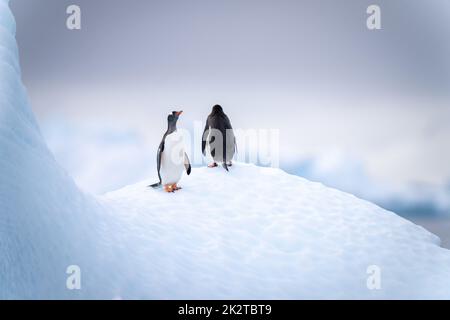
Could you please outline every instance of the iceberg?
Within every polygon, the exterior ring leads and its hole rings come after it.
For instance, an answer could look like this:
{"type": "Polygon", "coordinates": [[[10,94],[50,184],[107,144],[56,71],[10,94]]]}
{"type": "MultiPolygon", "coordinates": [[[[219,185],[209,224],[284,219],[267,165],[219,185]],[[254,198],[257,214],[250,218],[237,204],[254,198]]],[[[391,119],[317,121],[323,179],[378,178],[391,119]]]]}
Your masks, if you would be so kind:
{"type": "Polygon", "coordinates": [[[450,251],[440,247],[438,237],[393,213],[343,192],[286,173],[278,169],[238,163],[229,171],[198,168],[182,180],[183,190],[171,195],[148,187],[150,179],[98,197],[85,193],[77,187],[72,178],[58,165],[43,139],[22,83],[15,33],[15,22],[6,0],[0,0],[0,277],[0,299],[306,299],[450,299],[450,251]],[[81,286],[79,290],[67,287],[68,267],[79,266],[81,286]],[[375,286],[371,285],[374,276],[378,277],[375,286]]]}

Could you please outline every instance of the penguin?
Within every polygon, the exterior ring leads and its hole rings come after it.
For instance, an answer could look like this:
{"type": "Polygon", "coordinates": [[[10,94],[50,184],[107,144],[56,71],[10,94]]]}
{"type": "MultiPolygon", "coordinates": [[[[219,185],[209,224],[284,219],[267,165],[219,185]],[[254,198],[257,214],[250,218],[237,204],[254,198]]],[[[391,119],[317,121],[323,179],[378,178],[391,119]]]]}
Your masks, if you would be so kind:
{"type": "Polygon", "coordinates": [[[176,125],[179,117],[183,111],[174,111],[167,117],[168,127],[159,146],[157,153],[157,167],[159,182],[149,186],[156,188],[162,185],[166,192],[173,192],[182,188],[177,185],[181,178],[184,170],[185,170],[189,176],[191,172],[191,165],[188,157],[185,151],[183,139],[182,135],[177,131],[177,127],[176,125]]]}
{"type": "Polygon", "coordinates": [[[231,161],[235,153],[237,147],[235,137],[231,123],[228,117],[224,112],[222,107],[219,105],[214,105],[207,119],[202,138],[202,151],[203,155],[206,155],[206,145],[208,144],[210,148],[210,153],[214,160],[214,162],[207,167],[218,167],[217,162],[221,162],[224,169],[228,171],[228,167],[233,166],[231,161]]]}

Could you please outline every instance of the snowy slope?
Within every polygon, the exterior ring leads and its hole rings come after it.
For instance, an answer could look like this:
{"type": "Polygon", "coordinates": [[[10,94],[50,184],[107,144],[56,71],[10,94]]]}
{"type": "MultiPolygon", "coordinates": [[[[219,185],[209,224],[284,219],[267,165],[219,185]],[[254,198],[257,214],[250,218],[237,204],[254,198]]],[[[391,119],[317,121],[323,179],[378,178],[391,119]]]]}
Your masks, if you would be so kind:
{"type": "Polygon", "coordinates": [[[118,210],[122,225],[129,230],[130,255],[143,260],[137,272],[147,276],[145,283],[148,296],[154,298],[348,298],[448,298],[450,294],[450,251],[438,247],[439,239],[422,228],[413,224],[394,214],[353,196],[285,173],[277,169],[238,164],[228,173],[221,169],[198,168],[182,180],[183,190],[172,195],[146,188],[150,180],[104,195],[104,201],[118,210]],[[381,290],[367,290],[367,266],[376,265],[381,269],[381,290]]]}
{"type": "Polygon", "coordinates": [[[174,194],[166,194],[146,187],[150,181],[127,187],[99,198],[84,194],[54,160],[41,135],[21,81],[16,42],[14,37],[15,22],[5,0],[0,1],[0,298],[255,298],[450,298],[450,252],[439,247],[439,239],[423,229],[372,204],[336,190],[289,175],[279,170],[239,164],[228,173],[221,169],[198,168],[180,182],[184,189],[174,194]],[[66,289],[66,267],[77,264],[82,270],[82,290],[66,289]],[[372,291],[366,287],[368,265],[378,265],[381,271],[381,289],[372,291]]]}
{"type": "MultiPolygon", "coordinates": [[[[34,116],[29,106],[25,89],[21,81],[17,47],[15,39],[15,22],[5,0],[0,1],[0,178],[0,298],[60,298],[81,296],[80,292],[69,292],[65,287],[67,265],[78,264],[87,271],[94,267],[100,267],[98,244],[103,223],[98,217],[102,210],[95,199],[85,195],[77,189],[71,178],[59,167],[43,141],[34,116]]],[[[95,276],[101,284],[105,277],[99,271],[95,276]]],[[[93,273],[86,272],[86,278],[94,279],[93,273]]],[[[84,292],[89,296],[95,292],[84,292]]]]}

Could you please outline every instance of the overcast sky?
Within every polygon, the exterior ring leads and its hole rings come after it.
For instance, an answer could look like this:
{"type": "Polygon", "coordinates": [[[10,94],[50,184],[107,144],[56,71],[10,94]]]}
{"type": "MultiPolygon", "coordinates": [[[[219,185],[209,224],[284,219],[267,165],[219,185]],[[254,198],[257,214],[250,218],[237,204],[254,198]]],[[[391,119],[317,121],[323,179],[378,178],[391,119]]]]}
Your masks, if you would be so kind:
{"type": "Polygon", "coordinates": [[[353,181],[350,176],[362,172],[365,178],[359,179],[349,188],[360,189],[367,179],[378,185],[400,188],[421,184],[444,189],[450,182],[450,125],[450,2],[446,0],[342,0],[272,1],[234,0],[151,1],[145,0],[38,0],[11,0],[11,6],[16,17],[23,77],[42,130],[57,158],[84,189],[100,193],[153,176],[155,151],[166,126],[166,114],[174,108],[185,110],[180,125],[192,130],[195,121],[203,122],[214,103],[221,103],[236,128],[274,128],[280,130],[280,156],[283,164],[291,168],[313,162],[314,170],[324,173],[340,171],[335,181],[353,181]],[[66,28],[66,7],[77,3],[82,9],[82,30],[71,31],[66,28]],[[381,6],[382,30],[370,31],[366,28],[367,6],[375,3],[381,6]]]}

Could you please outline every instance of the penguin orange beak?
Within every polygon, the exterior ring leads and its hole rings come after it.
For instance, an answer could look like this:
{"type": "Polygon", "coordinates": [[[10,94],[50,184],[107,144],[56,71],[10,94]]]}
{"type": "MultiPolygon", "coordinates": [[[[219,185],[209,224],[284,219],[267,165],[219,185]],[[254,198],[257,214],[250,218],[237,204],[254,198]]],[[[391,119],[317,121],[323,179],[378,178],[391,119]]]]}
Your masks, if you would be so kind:
{"type": "Polygon", "coordinates": [[[179,116],[183,113],[183,111],[180,111],[176,112],[176,115],[179,116]]]}

